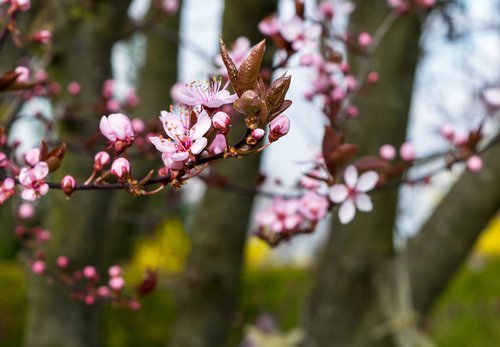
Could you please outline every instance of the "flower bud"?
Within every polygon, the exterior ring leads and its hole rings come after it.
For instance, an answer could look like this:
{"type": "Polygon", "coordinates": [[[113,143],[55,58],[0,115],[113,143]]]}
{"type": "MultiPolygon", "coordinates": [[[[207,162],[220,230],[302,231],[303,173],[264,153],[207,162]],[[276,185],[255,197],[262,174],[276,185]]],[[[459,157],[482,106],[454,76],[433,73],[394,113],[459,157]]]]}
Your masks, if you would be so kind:
{"type": "Polygon", "coordinates": [[[125,285],[125,280],[121,277],[114,277],[110,279],[108,284],[110,288],[116,291],[120,291],[125,285]]]}
{"type": "Polygon", "coordinates": [[[50,43],[52,38],[52,33],[48,30],[40,30],[34,34],[33,39],[36,42],[40,44],[45,45],[50,43]]]}
{"type": "Polygon", "coordinates": [[[396,154],[396,150],[393,145],[388,144],[384,144],[386,145],[381,146],[379,150],[379,154],[382,159],[388,160],[392,160],[395,158],[396,154]]]}
{"type": "Polygon", "coordinates": [[[57,265],[60,269],[64,269],[68,267],[69,262],[68,258],[65,256],[58,256],[56,260],[57,265]]]}
{"type": "Polygon", "coordinates": [[[9,163],[8,158],[6,154],[2,152],[0,152],[0,168],[5,168],[7,167],[9,163]]]}
{"type": "Polygon", "coordinates": [[[223,134],[227,134],[230,124],[230,118],[227,113],[223,112],[217,112],[213,117],[212,121],[213,123],[214,128],[218,130],[223,134]]]}
{"type": "Polygon", "coordinates": [[[96,268],[93,266],[86,266],[83,270],[83,276],[88,279],[93,280],[97,279],[98,276],[96,268]]]}
{"type": "Polygon", "coordinates": [[[368,74],[367,79],[370,84],[376,84],[379,80],[379,75],[376,71],[372,71],[368,74]]]}
{"type": "Polygon", "coordinates": [[[112,266],[108,269],[108,273],[110,277],[118,277],[122,275],[122,270],[120,266],[116,265],[113,266],[112,266]]]}
{"type": "Polygon", "coordinates": [[[372,38],[370,34],[366,32],[361,32],[358,37],[358,42],[360,46],[364,48],[372,44],[372,38]]]}
{"type": "Polygon", "coordinates": [[[290,122],[288,118],[284,115],[280,115],[270,122],[270,132],[268,138],[270,142],[273,142],[277,140],[288,133],[290,126],[290,122]]]}
{"type": "Polygon", "coordinates": [[[77,82],[74,81],[69,83],[67,89],[69,94],[74,96],[80,94],[81,90],[81,85],[77,82]]]}
{"type": "Polygon", "coordinates": [[[65,175],[61,181],[61,185],[62,189],[67,196],[70,197],[74,190],[76,183],[75,179],[71,176],[69,175],[65,175]]]}
{"type": "Polygon", "coordinates": [[[109,164],[110,160],[110,156],[107,152],[103,151],[99,151],[95,156],[94,160],[94,164],[93,169],[96,171],[101,171],[104,167],[105,165],[109,164]]]}
{"type": "Polygon", "coordinates": [[[455,136],[455,130],[453,124],[449,123],[445,123],[441,128],[441,133],[444,138],[450,141],[453,141],[455,136]]]}
{"type": "Polygon", "coordinates": [[[251,138],[256,141],[260,140],[263,136],[264,136],[265,132],[263,129],[259,128],[252,130],[251,134],[251,138]]]}
{"type": "Polygon", "coordinates": [[[19,66],[15,68],[15,73],[19,74],[16,80],[16,82],[23,83],[29,82],[30,76],[30,71],[27,67],[23,66],[19,66]]]}
{"type": "Polygon", "coordinates": [[[467,165],[466,163],[467,169],[471,172],[476,173],[480,171],[483,167],[483,161],[480,157],[476,155],[472,155],[467,161],[467,165]]]}
{"type": "Polygon", "coordinates": [[[32,263],[31,268],[32,272],[36,275],[40,275],[44,273],[46,268],[45,262],[41,260],[37,260],[32,263]]]}
{"type": "Polygon", "coordinates": [[[18,214],[20,218],[25,220],[30,219],[34,216],[35,212],[35,209],[32,204],[28,203],[23,203],[19,206],[18,213],[18,214]]]}
{"type": "Polygon", "coordinates": [[[415,158],[415,151],[413,146],[414,145],[409,142],[406,142],[402,144],[400,148],[400,155],[403,160],[408,161],[413,161],[415,158]]]}
{"type": "Polygon", "coordinates": [[[11,3],[14,11],[17,10],[24,11],[28,11],[31,7],[31,1],[29,0],[12,0],[11,3]]]}
{"type": "Polygon", "coordinates": [[[130,164],[128,160],[124,158],[117,158],[113,163],[111,169],[111,174],[112,174],[119,179],[117,180],[122,181],[122,182],[126,180],[130,172],[130,164]]]}
{"type": "Polygon", "coordinates": [[[106,286],[100,286],[97,290],[97,295],[100,297],[108,297],[110,295],[110,291],[108,287],[106,286]]]}

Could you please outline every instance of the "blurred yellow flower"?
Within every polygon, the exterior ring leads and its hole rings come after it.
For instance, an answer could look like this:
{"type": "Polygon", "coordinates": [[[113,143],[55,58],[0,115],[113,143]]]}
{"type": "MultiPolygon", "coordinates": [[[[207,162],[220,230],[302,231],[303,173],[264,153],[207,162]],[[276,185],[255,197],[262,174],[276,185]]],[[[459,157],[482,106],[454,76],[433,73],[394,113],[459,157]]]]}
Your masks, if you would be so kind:
{"type": "Polygon", "coordinates": [[[500,255],[500,217],[495,217],[489,224],[484,232],[483,232],[475,246],[475,251],[485,255],[500,255]]]}

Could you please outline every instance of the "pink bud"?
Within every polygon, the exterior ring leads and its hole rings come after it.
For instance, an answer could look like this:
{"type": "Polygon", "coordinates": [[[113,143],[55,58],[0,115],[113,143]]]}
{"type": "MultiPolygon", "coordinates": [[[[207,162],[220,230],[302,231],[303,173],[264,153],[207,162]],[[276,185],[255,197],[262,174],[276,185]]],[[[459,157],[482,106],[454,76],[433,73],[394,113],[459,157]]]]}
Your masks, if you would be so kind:
{"type": "Polygon", "coordinates": [[[57,265],[60,269],[64,269],[68,267],[69,262],[68,258],[65,256],[58,256],[56,260],[57,265]]]}
{"type": "Polygon", "coordinates": [[[319,11],[322,16],[326,19],[332,19],[334,15],[334,11],[333,6],[330,2],[322,2],[319,7],[319,11]]]}
{"type": "Polygon", "coordinates": [[[143,121],[142,120],[138,118],[134,118],[132,121],[132,128],[135,133],[140,133],[144,131],[145,129],[145,125],[143,121]]]}
{"type": "Polygon", "coordinates": [[[109,280],[109,287],[114,290],[117,291],[122,290],[125,285],[125,280],[121,277],[114,277],[109,280]]]}
{"type": "Polygon", "coordinates": [[[445,123],[441,128],[441,133],[443,137],[450,141],[453,141],[455,136],[455,129],[452,123],[445,123]]]}
{"type": "Polygon", "coordinates": [[[468,134],[467,134],[463,132],[456,132],[454,135],[454,145],[459,146],[464,146],[467,142],[469,137],[468,134]]]}
{"type": "Polygon", "coordinates": [[[379,152],[380,157],[386,160],[392,160],[394,159],[396,155],[396,151],[395,147],[389,144],[384,144],[386,145],[381,146],[379,152]]]}
{"type": "Polygon", "coordinates": [[[218,130],[223,134],[227,134],[230,124],[230,118],[227,113],[223,112],[217,112],[213,117],[212,121],[213,123],[214,128],[218,130]]]}
{"type": "Polygon", "coordinates": [[[111,112],[116,112],[120,111],[121,106],[119,102],[115,99],[109,99],[106,103],[106,105],[107,109],[111,112]]]}
{"type": "Polygon", "coordinates": [[[347,116],[350,118],[356,118],[359,114],[359,110],[357,106],[353,105],[349,105],[346,110],[347,116]]]}
{"type": "Polygon", "coordinates": [[[30,76],[30,71],[27,67],[23,66],[19,66],[15,68],[15,73],[19,74],[16,80],[17,82],[24,83],[29,82],[30,76]]]}
{"type": "Polygon", "coordinates": [[[259,128],[252,130],[251,135],[252,139],[256,140],[257,141],[261,139],[264,136],[265,132],[263,129],[259,128]]]}
{"type": "Polygon", "coordinates": [[[270,132],[268,138],[270,142],[273,142],[277,140],[288,133],[290,126],[290,122],[288,118],[284,115],[280,115],[270,122],[270,132]]]}
{"type": "Polygon", "coordinates": [[[111,169],[111,173],[121,181],[125,181],[127,178],[130,172],[130,164],[128,160],[124,158],[117,158],[113,163],[111,169]]]}
{"type": "Polygon", "coordinates": [[[101,133],[111,142],[115,144],[115,149],[118,153],[122,151],[133,142],[135,135],[133,129],[132,124],[129,118],[125,115],[121,113],[114,113],[107,116],[102,116],[99,126],[101,133]]]}
{"type": "Polygon", "coordinates": [[[480,172],[483,167],[483,161],[480,157],[476,155],[472,155],[467,161],[466,165],[468,170],[474,173],[480,172]]]}
{"type": "Polygon", "coordinates": [[[415,152],[413,144],[410,143],[410,142],[406,142],[402,144],[400,148],[400,155],[403,160],[408,161],[413,161],[415,158],[415,152]]]}
{"type": "Polygon", "coordinates": [[[94,170],[99,171],[103,169],[105,165],[109,164],[110,160],[110,156],[107,152],[101,151],[97,153],[94,158],[94,170]]]}
{"type": "Polygon", "coordinates": [[[84,299],[85,304],[89,305],[89,306],[94,304],[95,302],[95,297],[91,295],[86,295],[84,299]]]}
{"type": "Polygon", "coordinates": [[[141,307],[141,305],[139,301],[134,299],[132,299],[129,303],[129,305],[128,305],[130,309],[135,310],[139,310],[141,307]]]}
{"type": "Polygon", "coordinates": [[[108,287],[106,286],[100,286],[97,290],[97,295],[101,297],[108,297],[110,295],[110,291],[108,287]]]}
{"type": "Polygon", "coordinates": [[[43,45],[49,44],[51,41],[52,37],[52,33],[48,30],[43,30],[36,32],[33,38],[34,41],[43,45]]]}
{"type": "Polygon", "coordinates": [[[28,11],[31,7],[31,1],[29,0],[12,0],[12,6],[13,6],[21,11],[28,11]]]}
{"type": "Polygon", "coordinates": [[[77,82],[74,81],[69,83],[67,89],[69,93],[69,94],[74,96],[79,94],[81,91],[81,85],[77,82]]]}
{"type": "Polygon", "coordinates": [[[166,167],[163,167],[158,170],[158,176],[163,177],[168,176],[170,169],[166,167]]]}
{"type": "Polygon", "coordinates": [[[358,37],[358,42],[360,46],[364,48],[372,44],[372,38],[370,34],[366,32],[361,32],[358,37]]]}
{"type": "Polygon", "coordinates": [[[179,5],[179,0],[163,0],[162,5],[162,9],[166,14],[171,15],[176,13],[178,9],[179,5]]]}
{"type": "Polygon", "coordinates": [[[36,275],[40,275],[44,273],[46,268],[44,261],[40,260],[37,260],[32,263],[31,268],[32,272],[36,275]]]}
{"type": "Polygon", "coordinates": [[[108,99],[112,97],[113,96],[114,82],[112,79],[109,79],[104,82],[102,92],[103,97],[107,98],[108,99]]]}
{"type": "Polygon", "coordinates": [[[2,152],[0,152],[0,168],[5,168],[7,167],[9,163],[8,158],[6,154],[2,152]]]}
{"type": "Polygon", "coordinates": [[[40,82],[44,82],[48,79],[48,75],[47,71],[43,70],[37,70],[35,73],[35,77],[36,81],[40,82]]]}
{"type": "Polygon", "coordinates": [[[131,89],[127,94],[125,102],[127,107],[133,108],[137,107],[140,101],[140,100],[135,89],[131,89]]]}
{"type": "Polygon", "coordinates": [[[46,242],[50,240],[51,236],[50,232],[48,230],[42,229],[37,229],[36,236],[37,239],[42,242],[46,242]]]}
{"type": "Polygon", "coordinates": [[[352,91],[356,89],[357,85],[357,81],[355,77],[351,75],[349,75],[345,77],[345,82],[348,89],[348,90],[352,91]]]}
{"type": "Polygon", "coordinates": [[[368,74],[367,79],[370,84],[376,84],[379,80],[379,75],[376,71],[372,71],[368,74]]]}
{"type": "Polygon", "coordinates": [[[122,275],[122,270],[120,266],[116,265],[113,266],[112,266],[108,269],[108,273],[110,277],[118,277],[122,275]]]}
{"type": "Polygon", "coordinates": [[[85,278],[93,280],[97,279],[97,271],[95,267],[93,266],[86,266],[83,270],[83,275],[85,278]]]}
{"type": "Polygon", "coordinates": [[[62,189],[67,196],[69,197],[73,193],[76,183],[75,179],[71,176],[69,175],[65,175],[61,181],[61,185],[62,189]]]}
{"type": "Polygon", "coordinates": [[[34,216],[35,212],[35,209],[32,204],[28,203],[23,203],[19,206],[18,213],[20,218],[23,219],[30,219],[34,216]]]}
{"type": "Polygon", "coordinates": [[[332,100],[336,102],[340,102],[345,98],[346,94],[344,90],[338,87],[334,89],[331,94],[332,100]]]}

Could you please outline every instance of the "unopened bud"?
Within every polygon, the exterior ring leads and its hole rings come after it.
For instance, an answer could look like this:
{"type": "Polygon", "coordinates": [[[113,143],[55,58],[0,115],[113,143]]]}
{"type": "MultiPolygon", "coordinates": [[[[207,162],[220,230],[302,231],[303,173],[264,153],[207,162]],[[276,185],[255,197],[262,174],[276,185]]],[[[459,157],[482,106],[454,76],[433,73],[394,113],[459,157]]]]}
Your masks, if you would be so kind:
{"type": "Polygon", "coordinates": [[[96,171],[101,171],[104,167],[105,165],[109,164],[110,160],[110,156],[107,152],[101,151],[97,153],[94,158],[94,165],[93,169],[96,171]]]}
{"type": "Polygon", "coordinates": [[[61,185],[62,189],[68,198],[69,197],[70,197],[74,190],[76,183],[75,179],[71,176],[69,175],[65,175],[61,181],[61,185]]]}
{"type": "Polygon", "coordinates": [[[122,182],[126,180],[130,172],[130,164],[128,160],[124,158],[117,158],[113,163],[111,169],[111,174],[112,174],[119,179],[117,180],[122,181],[122,182]]]}
{"type": "Polygon", "coordinates": [[[214,128],[218,130],[223,134],[227,134],[230,124],[230,118],[227,113],[223,112],[218,112],[213,116],[212,120],[214,128]]]}
{"type": "Polygon", "coordinates": [[[270,142],[273,142],[277,140],[288,133],[290,126],[290,122],[288,118],[284,115],[280,115],[270,122],[270,132],[268,137],[270,142]]]}

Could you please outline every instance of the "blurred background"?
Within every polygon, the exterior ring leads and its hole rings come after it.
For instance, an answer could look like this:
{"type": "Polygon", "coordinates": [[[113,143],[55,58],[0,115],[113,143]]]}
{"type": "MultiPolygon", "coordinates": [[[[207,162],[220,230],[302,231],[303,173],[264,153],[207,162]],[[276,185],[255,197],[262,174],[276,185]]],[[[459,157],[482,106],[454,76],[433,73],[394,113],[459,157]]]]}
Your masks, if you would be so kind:
{"type": "MultiPolygon", "coordinates": [[[[51,231],[52,237],[43,251],[48,263],[65,254],[76,267],[92,265],[103,271],[115,263],[123,267],[127,284],[140,282],[146,268],[158,269],[157,290],[141,300],[141,309],[90,306],[70,299],[67,291],[29,272],[20,260],[23,251],[12,235],[19,217],[17,200],[0,206],[0,346],[58,347],[109,346],[296,346],[299,339],[307,346],[498,346],[500,342],[500,202],[498,149],[493,149],[485,162],[484,177],[471,178],[460,164],[439,173],[426,185],[406,186],[376,195],[373,212],[344,227],[328,218],[320,223],[314,233],[298,236],[274,249],[251,234],[255,227],[251,216],[271,202],[268,197],[244,195],[205,184],[204,180],[192,180],[180,190],[171,189],[153,197],[135,199],[120,191],[77,194],[70,200],[53,193],[37,204],[36,222],[51,231]]],[[[172,103],[171,88],[176,82],[202,81],[218,73],[219,36],[249,48],[264,37],[257,27],[261,20],[275,11],[283,22],[293,17],[296,9],[294,0],[103,0],[32,0],[32,10],[19,19],[19,25],[29,33],[45,27],[53,31],[53,44],[28,60],[29,48],[17,49],[8,41],[2,52],[2,72],[22,63],[48,72],[64,90],[57,101],[36,97],[16,105],[19,111],[10,133],[9,143],[19,142],[17,157],[43,140],[69,139],[87,145],[84,129],[96,128],[103,111],[90,105],[99,104],[103,82],[113,79],[113,99],[124,105],[134,89],[140,101],[129,116],[152,122],[172,103]],[[80,99],[76,102],[64,89],[76,80],[81,86],[80,99]],[[65,116],[60,124],[49,128],[39,118],[57,119],[63,108],[65,116]],[[83,123],[67,114],[85,118],[83,123]]],[[[389,142],[397,147],[410,139],[420,159],[447,151],[450,145],[441,134],[443,124],[452,124],[457,134],[465,136],[483,121],[487,139],[496,137],[498,130],[498,107],[485,98],[485,91],[500,87],[500,1],[440,0],[429,10],[402,15],[373,56],[372,68],[380,74],[380,83],[359,100],[360,117],[353,122],[351,140],[359,142],[363,154],[378,155],[379,146],[389,142]]],[[[295,55],[286,70],[293,78],[288,97],[295,103],[287,112],[292,122],[290,133],[261,155],[219,164],[213,170],[244,187],[254,187],[260,172],[268,178],[261,188],[269,192],[291,192],[308,167],[303,164],[321,144],[326,121],[319,102],[305,98],[314,76],[313,69],[300,65],[300,54],[295,55]]],[[[359,0],[351,2],[332,1],[336,30],[375,33],[391,9],[385,0],[359,0]]],[[[81,159],[70,152],[64,163],[64,172],[80,172],[84,180],[93,158],[81,159]]],[[[417,177],[443,164],[440,158],[409,172],[407,177],[417,177]]],[[[279,60],[280,52],[269,45],[264,67],[269,68],[279,60]]],[[[321,2],[305,1],[306,18],[315,18],[321,2]]],[[[147,160],[159,160],[154,155],[136,159],[138,169],[147,160]]],[[[338,48],[350,59],[348,51],[338,48]]]]}

